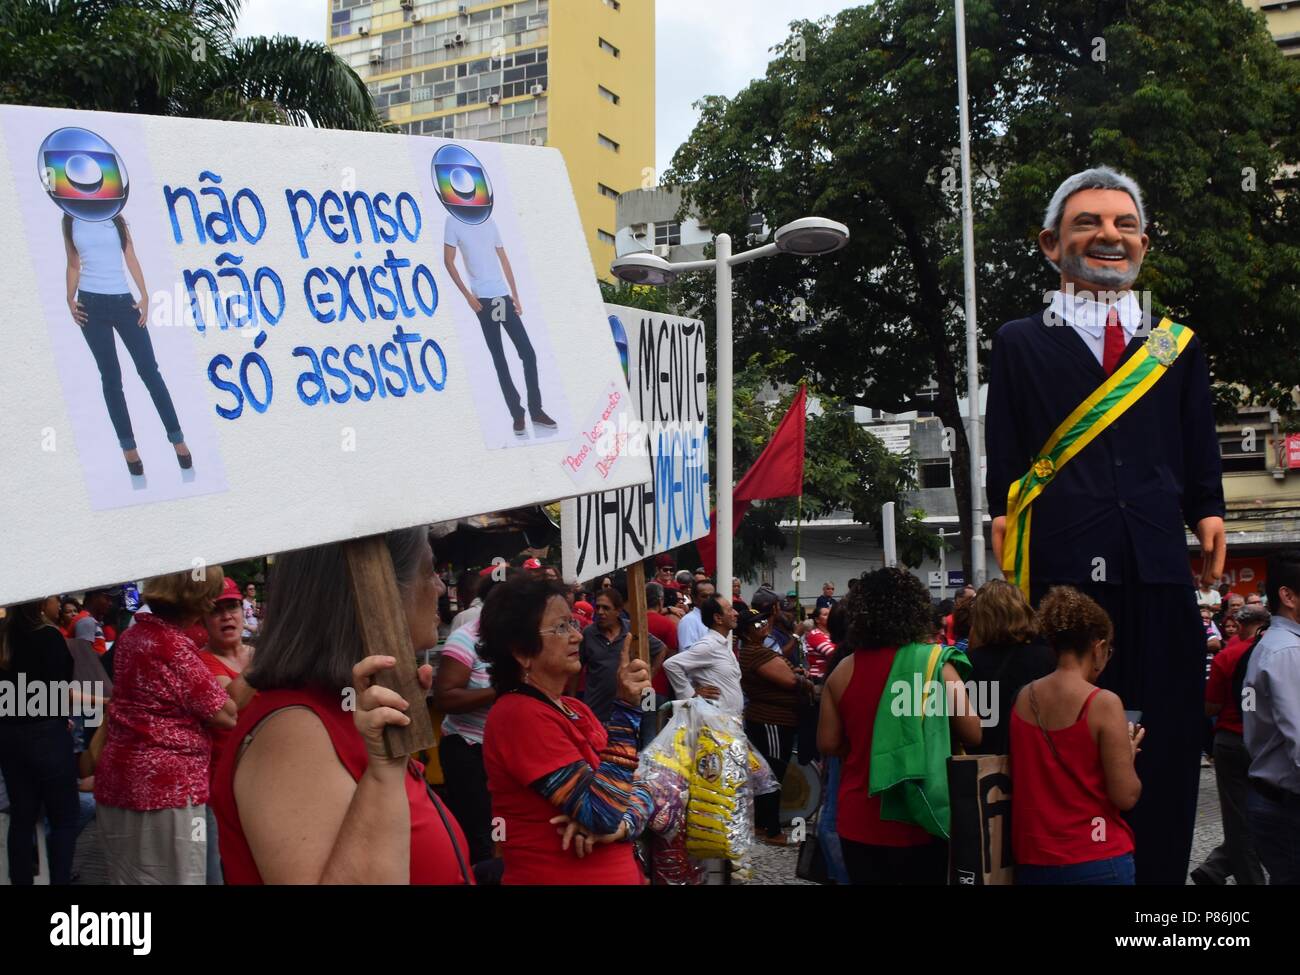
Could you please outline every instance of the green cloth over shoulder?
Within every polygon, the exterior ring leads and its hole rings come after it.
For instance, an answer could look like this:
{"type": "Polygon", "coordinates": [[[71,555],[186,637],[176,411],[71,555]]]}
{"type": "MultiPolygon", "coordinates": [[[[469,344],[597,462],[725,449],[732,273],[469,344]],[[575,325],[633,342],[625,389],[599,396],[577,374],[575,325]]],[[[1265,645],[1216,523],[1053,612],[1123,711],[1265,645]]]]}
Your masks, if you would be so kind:
{"type": "Polygon", "coordinates": [[[949,838],[950,822],[947,761],[952,753],[946,690],[943,685],[942,667],[951,662],[964,681],[973,669],[965,653],[954,647],[914,643],[898,648],[874,722],[868,789],[871,796],[881,796],[881,819],[913,823],[939,838],[949,838]]]}

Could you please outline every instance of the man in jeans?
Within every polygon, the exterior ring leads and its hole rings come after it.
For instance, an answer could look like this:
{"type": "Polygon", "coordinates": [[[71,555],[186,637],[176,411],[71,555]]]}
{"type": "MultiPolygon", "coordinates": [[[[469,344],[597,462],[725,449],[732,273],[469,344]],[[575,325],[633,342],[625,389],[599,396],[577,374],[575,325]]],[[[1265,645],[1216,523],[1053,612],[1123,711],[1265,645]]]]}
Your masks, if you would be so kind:
{"type": "Polygon", "coordinates": [[[1266,581],[1268,604],[1273,613],[1271,624],[1250,655],[1243,686],[1242,708],[1245,740],[1250,759],[1247,812],[1256,847],[1271,884],[1291,885],[1300,883],[1300,551],[1290,551],[1268,559],[1266,581]]]}
{"type": "Polygon", "coordinates": [[[558,425],[543,409],[538,380],[536,355],[521,318],[522,307],[511,265],[494,217],[475,224],[464,222],[453,213],[448,215],[444,235],[444,262],[450,277],[477,316],[492,359],[503,396],[513,419],[513,432],[516,437],[526,437],[525,412],[506,361],[502,338],[503,329],[514,345],[524,370],[528,414],[534,426],[554,430],[558,425]],[[471,285],[466,285],[455,264],[458,249],[463,259],[471,285]]]}

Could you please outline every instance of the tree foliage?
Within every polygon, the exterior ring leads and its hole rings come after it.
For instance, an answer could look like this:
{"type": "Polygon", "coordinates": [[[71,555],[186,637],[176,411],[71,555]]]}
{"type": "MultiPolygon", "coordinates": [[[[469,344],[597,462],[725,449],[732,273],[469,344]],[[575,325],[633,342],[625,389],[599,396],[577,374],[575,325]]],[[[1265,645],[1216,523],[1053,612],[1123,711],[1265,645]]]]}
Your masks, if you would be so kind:
{"type": "MultiPolygon", "coordinates": [[[[1272,191],[1286,161],[1300,159],[1300,66],[1282,57],[1258,14],[1221,0],[967,0],[967,22],[979,326],[985,343],[1001,323],[1038,311],[1057,280],[1035,247],[1043,211],[1054,187],[1069,173],[1104,162],[1128,172],[1146,188],[1152,248],[1137,287],[1150,292],[1154,311],[1187,323],[1202,336],[1222,400],[1234,398],[1232,383],[1245,383],[1257,399],[1286,409],[1300,377],[1300,358],[1276,355],[1300,329],[1300,195],[1272,191]]],[[[815,261],[769,260],[737,266],[735,311],[738,358],[785,348],[797,354],[772,365],[777,380],[813,374],[824,391],[844,401],[898,412],[917,408],[914,395],[933,378],[939,388],[931,409],[956,432],[953,471],[963,534],[969,539],[969,450],[958,402],[964,391],[964,330],[955,38],[952,4],[938,0],[881,0],[817,22],[796,21],[765,73],[732,99],[711,96],[698,104],[702,117],[663,180],[683,186],[685,204],[710,226],[742,240],[751,212],[762,211],[771,227],[811,213],[839,219],[852,228],[846,249],[815,261]]],[[[711,317],[713,297],[702,283],[690,301],[711,317]]]]}
{"type": "Polygon", "coordinates": [[[378,131],[387,128],[360,77],[325,45],[289,37],[235,38],[235,30],[243,0],[6,0],[0,6],[0,102],[69,108],[378,131]]]}

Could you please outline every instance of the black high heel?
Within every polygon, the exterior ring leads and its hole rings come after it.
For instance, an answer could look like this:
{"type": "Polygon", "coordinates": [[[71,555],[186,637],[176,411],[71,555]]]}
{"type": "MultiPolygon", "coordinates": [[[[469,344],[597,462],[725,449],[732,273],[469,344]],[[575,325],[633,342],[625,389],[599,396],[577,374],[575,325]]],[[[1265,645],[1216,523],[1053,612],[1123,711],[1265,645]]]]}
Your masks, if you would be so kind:
{"type": "Polygon", "coordinates": [[[180,468],[184,470],[190,470],[193,466],[193,459],[192,454],[187,453],[186,455],[176,454],[176,455],[180,468]]]}
{"type": "Polygon", "coordinates": [[[144,466],[142,460],[131,461],[127,460],[127,465],[129,472],[132,476],[143,476],[144,472],[144,466]]]}

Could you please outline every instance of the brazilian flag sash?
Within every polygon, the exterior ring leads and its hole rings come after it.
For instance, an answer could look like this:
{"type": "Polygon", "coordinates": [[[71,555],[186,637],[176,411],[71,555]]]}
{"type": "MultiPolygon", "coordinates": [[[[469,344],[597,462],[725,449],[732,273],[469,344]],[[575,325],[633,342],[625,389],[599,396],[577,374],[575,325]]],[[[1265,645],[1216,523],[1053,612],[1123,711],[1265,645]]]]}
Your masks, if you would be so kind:
{"type": "Polygon", "coordinates": [[[1036,457],[1029,471],[1018,482],[1013,482],[1008,491],[1006,531],[1002,551],[1002,567],[1005,578],[1021,589],[1028,600],[1030,591],[1030,566],[1029,562],[1032,503],[1068,462],[1138,401],[1165,373],[1194,337],[1193,330],[1164,318],[1152,332],[1142,347],[1125,361],[1056,428],[1036,457]]]}

